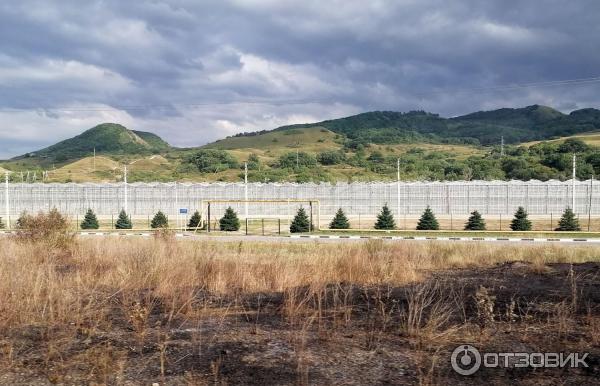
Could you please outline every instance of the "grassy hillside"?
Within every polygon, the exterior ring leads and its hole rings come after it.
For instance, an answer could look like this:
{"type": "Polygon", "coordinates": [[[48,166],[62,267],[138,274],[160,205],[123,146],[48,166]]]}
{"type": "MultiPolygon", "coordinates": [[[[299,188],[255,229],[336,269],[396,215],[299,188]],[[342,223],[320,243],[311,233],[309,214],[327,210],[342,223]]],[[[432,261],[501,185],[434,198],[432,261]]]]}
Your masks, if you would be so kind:
{"type": "Polygon", "coordinates": [[[119,124],[108,123],[104,123],[88,130],[79,135],[43,149],[17,158],[37,158],[42,162],[47,164],[51,163],[58,163],[83,157],[88,156],[93,153],[94,149],[97,153],[112,154],[153,154],[170,149],[169,145],[156,135],[151,133],[134,131],[130,130],[119,124]]]}

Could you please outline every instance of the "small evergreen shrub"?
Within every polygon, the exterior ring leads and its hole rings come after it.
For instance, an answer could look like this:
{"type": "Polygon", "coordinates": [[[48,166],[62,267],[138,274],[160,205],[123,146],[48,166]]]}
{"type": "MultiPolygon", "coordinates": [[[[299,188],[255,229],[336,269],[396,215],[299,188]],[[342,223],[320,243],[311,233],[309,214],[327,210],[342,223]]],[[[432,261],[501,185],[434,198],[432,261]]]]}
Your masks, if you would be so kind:
{"type": "Polygon", "coordinates": [[[83,229],[99,229],[99,224],[96,216],[92,209],[91,208],[87,210],[87,211],[82,222],[81,221],[80,228],[83,229]]]}
{"type": "Polygon", "coordinates": [[[433,212],[429,206],[427,206],[420,219],[417,225],[416,230],[439,230],[439,224],[433,212]]]}
{"type": "Polygon", "coordinates": [[[290,233],[297,233],[308,232],[311,230],[311,226],[310,221],[303,207],[300,207],[291,224],[290,225],[290,233]]]}
{"type": "Polygon", "coordinates": [[[188,230],[204,229],[204,227],[201,227],[201,216],[199,212],[195,211],[192,216],[191,216],[187,225],[188,230]]]}
{"type": "Polygon", "coordinates": [[[4,229],[5,227],[4,223],[3,222],[1,216],[0,219],[0,229],[4,229]]]}
{"type": "Polygon", "coordinates": [[[375,229],[390,230],[395,229],[395,223],[393,215],[386,203],[382,208],[381,212],[377,215],[377,220],[374,227],[375,229]]]}
{"type": "Polygon", "coordinates": [[[331,229],[348,229],[350,228],[350,224],[345,214],[341,208],[339,208],[335,216],[329,225],[330,230],[331,229]]]}
{"type": "Polygon", "coordinates": [[[528,220],[528,215],[526,211],[523,207],[518,207],[510,226],[511,230],[516,231],[530,231],[532,227],[531,221],[528,220]]]}
{"type": "Polygon", "coordinates": [[[168,228],[168,219],[166,215],[161,211],[159,210],[155,215],[152,220],[150,225],[152,229],[163,228],[168,228]]]}
{"type": "Polygon", "coordinates": [[[223,231],[238,231],[240,228],[240,222],[235,211],[230,207],[228,207],[225,212],[224,216],[219,220],[220,230],[223,231]]]}
{"type": "Polygon", "coordinates": [[[485,222],[480,213],[476,210],[474,211],[473,211],[468,219],[467,223],[465,225],[464,230],[469,230],[473,231],[476,230],[481,231],[486,230],[486,227],[485,222]]]}
{"type": "Polygon", "coordinates": [[[122,209],[119,214],[118,218],[115,224],[115,229],[132,229],[132,223],[129,217],[126,213],[124,209],[122,209]]]}
{"type": "Polygon", "coordinates": [[[559,231],[581,231],[580,225],[578,220],[575,214],[571,208],[566,208],[558,224],[558,227],[554,230],[559,231]]]}

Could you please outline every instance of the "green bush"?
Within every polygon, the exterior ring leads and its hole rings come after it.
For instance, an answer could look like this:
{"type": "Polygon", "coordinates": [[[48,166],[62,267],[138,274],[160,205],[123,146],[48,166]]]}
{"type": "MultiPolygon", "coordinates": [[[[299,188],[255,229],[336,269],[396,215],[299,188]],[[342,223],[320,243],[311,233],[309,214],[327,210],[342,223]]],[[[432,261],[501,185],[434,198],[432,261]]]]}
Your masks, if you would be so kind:
{"type": "Polygon", "coordinates": [[[306,167],[313,167],[317,165],[317,162],[314,156],[305,152],[289,152],[280,156],[278,162],[278,166],[281,168],[287,168],[306,167]]]}
{"type": "Polygon", "coordinates": [[[188,230],[204,229],[203,228],[203,226],[201,229],[201,216],[199,212],[195,211],[192,216],[191,216],[187,225],[188,230]]]}
{"type": "Polygon", "coordinates": [[[390,230],[395,228],[395,221],[392,213],[386,203],[382,208],[381,212],[378,214],[376,223],[375,224],[375,229],[390,230]]]}
{"type": "Polygon", "coordinates": [[[230,155],[227,151],[215,149],[202,149],[192,156],[190,160],[198,169],[201,173],[217,173],[229,169],[237,169],[239,165],[236,159],[230,155]]]}
{"type": "Polygon", "coordinates": [[[81,229],[97,229],[99,228],[99,224],[96,216],[92,209],[90,209],[92,208],[88,209],[85,215],[83,220],[80,225],[81,229]]]}
{"type": "Polygon", "coordinates": [[[152,220],[150,225],[152,229],[163,228],[168,228],[168,219],[166,215],[161,211],[159,210],[155,215],[152,220]]]}
{"type": "Polygon", "coordinates": [[[290,233],[297,233],[308,232],[311,230],[311,226],[310,221],[303,207],[300,207],[291,224],[290,225],[290,233]]]}
{"type": "Polygon", "coordinates": [[[122,209],[119,214],[118,218],[115,224],[115,229],[132,229],[132,223],[129,217],[126,213],[124,209],[122,209]]]}
{"type": "Polygon", "coordinates": [[[345,161],[345,154],[340,151],[335,151],[326,151],[322,152],[317,155],[317,160],[320,164],[325,165],[334,165],[342,163],[345,161]]]}
{"type": "Polygon", "coordinates": [[[559,231],[581,231],[578,219],[571,208],[566,208],[558,224],[558,227],[554,230],[559,231]]]}
{"type": "Polygon", "coordinates": [[[482,230],[486,230],[486,227],[485,222],[480,213],[476,210],[474,211],[473,211],[468,219],[467,223],[465,225],[464,230],[473,230],[471,231],[477,230],[481,231],[482,230]]]}
{"type": "Polygon", "coordinates": [[[339,208],[335,216],[329,225],[330,230],[331,229],[348,229],[350,228],[350,224],[345,214],[341,208],[339,208]]]}
{"type": "Polygon", "coordinates": [[[236,213],[231,207],[228,207],[225,212],[224,216],[219,220],[220,228],[221,231],[238,231],[240,227],[240,223],[236,213]]]}
{"type": "Polygon", "coordinates": [[[528,220],[528,215],[525,209],[520,206],[515,213],[515,214],[510,226],[511,230],[516,231],[530,231],[532,227],[531,221],[528,220]]]}
{"type": "Polygon", "coordinates": [[[416,229],[419,230],[439,230],[439,224],[433,212],[429,206],[427,206],[418,223],[416,229]]]}
{"type": "Polygon", "coordinates": [[[3,222],[1,216],[0,219],[0,229],[4,229],[5,228],[5,224],[3,222]]]}

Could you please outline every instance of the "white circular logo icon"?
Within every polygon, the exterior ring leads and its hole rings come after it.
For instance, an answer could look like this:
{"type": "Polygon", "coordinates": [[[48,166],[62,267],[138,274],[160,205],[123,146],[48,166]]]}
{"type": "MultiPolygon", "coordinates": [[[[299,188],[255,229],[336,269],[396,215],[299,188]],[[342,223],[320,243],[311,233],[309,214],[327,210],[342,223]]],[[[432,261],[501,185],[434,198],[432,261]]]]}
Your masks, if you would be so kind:
{"type": "Polygon", "coordinates": [[[458,373],[462,375],[471,375],[478,371],[481,365],[481,356],[478,350],[474,347],[470,345],[461,345],[456,347],[451,356],[451,364],[453,369],[458,373]]]}

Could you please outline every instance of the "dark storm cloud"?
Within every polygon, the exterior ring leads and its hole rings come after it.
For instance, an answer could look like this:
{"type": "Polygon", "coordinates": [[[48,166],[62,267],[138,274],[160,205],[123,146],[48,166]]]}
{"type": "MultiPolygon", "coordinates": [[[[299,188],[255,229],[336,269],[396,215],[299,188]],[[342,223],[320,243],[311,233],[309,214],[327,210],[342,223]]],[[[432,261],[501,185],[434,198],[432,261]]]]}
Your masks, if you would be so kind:
{"type": "Polygon", "coordinates": [[[30,144],[30,149],[71,136],[102,121],[117,121],[136,129],[155,131],[176,145],[189,146],[204,143],[240,131],[264,129],[284,124],[331,118],[374,109],[423,109],[449,116],[484,109],[540,103],[566,110],[598,105],[598,83],[573,86],[538,87],[481,92],[473,89],[515,84],[600,76],[599,25],[597,21],[600,5],[595,1],[443,1],[439,0],[403,1],[286,1],[264,0],[198,1],[189,0],[153,1],[26,1],[1,3],[0,9],[0,157],[20,154],[30,144]],[[71,107],[43,113],[41,108],[71,107]],[[255,103],[225,104],[234,101],[249,101],[255,103]],[[284,103],[299,100],[307,103],[284,103]]]}

